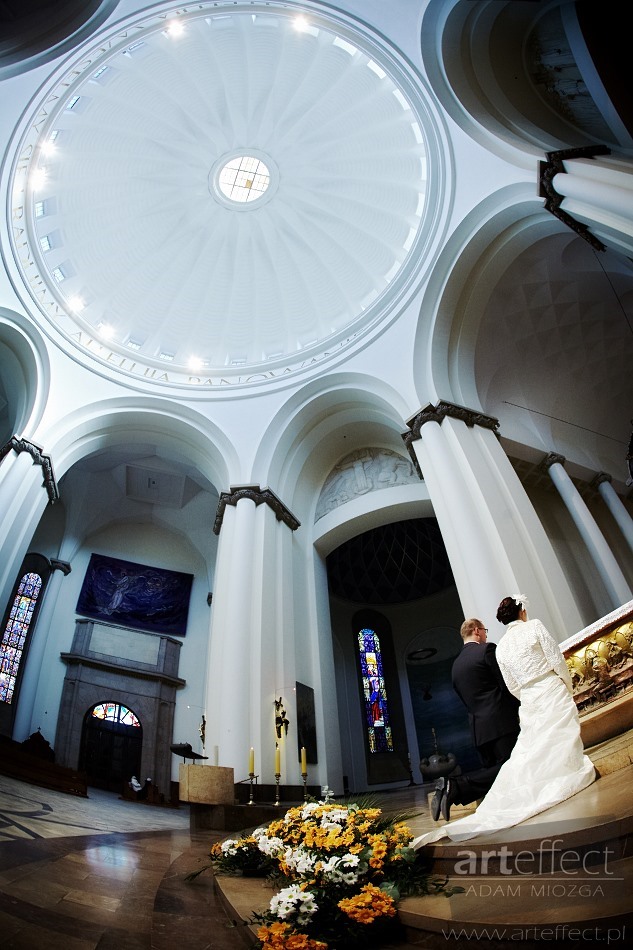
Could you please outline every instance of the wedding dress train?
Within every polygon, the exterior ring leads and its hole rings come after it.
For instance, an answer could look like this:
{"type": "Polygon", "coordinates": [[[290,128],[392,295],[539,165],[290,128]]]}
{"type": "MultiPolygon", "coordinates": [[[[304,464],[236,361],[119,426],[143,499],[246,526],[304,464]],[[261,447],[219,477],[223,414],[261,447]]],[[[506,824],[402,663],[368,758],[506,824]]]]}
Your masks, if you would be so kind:
{"type": "Polygon", "coordinates": [[[548,671],[522,687],[520,691],[521,706],[519,713],[521,730],[510,758],[501,768],[492,787],[474,813],[441,826],[415,839],[411,846],[418,848],[445,837],[458,841],[511,827],[569,798],[592,783],[596,776],[594,765],[583,751],[577,710],[568,688],[558,674],[548,671]]]}

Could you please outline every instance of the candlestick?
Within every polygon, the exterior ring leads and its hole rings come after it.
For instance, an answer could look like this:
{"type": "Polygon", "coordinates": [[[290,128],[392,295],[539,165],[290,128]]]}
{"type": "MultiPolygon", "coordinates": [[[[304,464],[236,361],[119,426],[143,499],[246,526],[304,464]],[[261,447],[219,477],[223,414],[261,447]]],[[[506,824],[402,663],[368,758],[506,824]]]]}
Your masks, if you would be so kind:
{"type": "Polygon", "coordinates": [[[254,805],[253,792],[253,787],[255,775],[252,771],[249,775],[250,785],[250,794],[249,801],[246,803],[249,805],[254,805]]]}
{"type": "Polygon", "coordinates": [[[254,772],[254,748],[252,747],[250,748],[249,761],[249,774],[253,774],[254,772]]]}
{"type": "Polygon", "coordinates": [[[276,793],[274,805],[276,806],[280,805],[280,772],[275,772],[276,788],[276,793]]]}

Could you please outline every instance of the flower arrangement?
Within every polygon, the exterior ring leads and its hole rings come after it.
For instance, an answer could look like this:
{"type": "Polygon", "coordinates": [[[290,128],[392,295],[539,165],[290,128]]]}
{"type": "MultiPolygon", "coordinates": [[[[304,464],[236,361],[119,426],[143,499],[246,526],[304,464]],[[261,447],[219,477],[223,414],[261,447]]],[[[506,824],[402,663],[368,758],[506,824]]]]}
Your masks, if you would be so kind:
{"type": "Polygon", "coordinates": [[[210,854],[211,858],[211,865],[218,873],[250,875],[268,875],[274,873],[276,869],[276,862],[260,850],[258,839],[255,835],[247,835],[236,839],[228,838],[212,845],[210,854]]]}
{"type": "Polygon", "coordinates": [[[250,923],[259,925],[257,933],[260,950],[329,950],[343,946],[347,948],[364,947],[397,940],[399,936],[398,901],[407,894],[453,893],[459,888],[448,888],[446,878],[431,878],[422,853],[411,848],[412,836],[405,820],[385,817],[380,808],[330,802],[309,802],[288,810],[284,816],[240,839],[228,839],[212,846],[211,865],[217,873],[249,873],[254,866],[267,875],[277,890],[265,913],[253,914],[250,923]]]}

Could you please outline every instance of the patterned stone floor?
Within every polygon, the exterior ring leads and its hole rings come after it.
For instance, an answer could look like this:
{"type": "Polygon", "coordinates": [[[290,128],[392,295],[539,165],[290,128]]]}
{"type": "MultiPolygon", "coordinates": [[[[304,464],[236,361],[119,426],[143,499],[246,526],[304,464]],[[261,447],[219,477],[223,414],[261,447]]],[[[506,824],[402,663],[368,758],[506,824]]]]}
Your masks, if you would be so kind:
{"type": "Polygon", "coordinates": [[[88,800],[38,788],[0,775],[0,946],[5,950],[95,950],[174,950],[202,950],[207,947],[219,950],[236,950],[244,946],[216,898],[208,877],[191,886],[183,880],[190,869],[199,867],[218,834],[190,835],[188,806],[165,808],[124,801],[112,794],[90,788],[88,800]]]}

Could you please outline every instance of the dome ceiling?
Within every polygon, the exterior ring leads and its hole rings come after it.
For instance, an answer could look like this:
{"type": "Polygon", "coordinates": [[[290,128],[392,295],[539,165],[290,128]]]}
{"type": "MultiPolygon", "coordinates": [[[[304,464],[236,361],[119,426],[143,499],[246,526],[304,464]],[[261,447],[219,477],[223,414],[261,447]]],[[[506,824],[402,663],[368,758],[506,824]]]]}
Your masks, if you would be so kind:
{"type": "Polygon", "coordinates": [[[429,123],[408,84],[403,66],[346,21],[331,22],[315,9],[299,20],[289,5],[202,3],[192,13],[157,7],[144,19],[117,25],[58,73],[24,125],[13,176],[13,195],[21,228],[14,230],[13,255],[27,291],[69,344],[112,368],[144,380],[201,386],[228,381],[272,378],[321,359],[379,320],[409,282],[430,229],[427,175],[429,123]]]}
{"type": "Polygon", "coordinates": [[[398,604],[420,599],[445,589],[454,583],[449,561],[437,522],[433,517],[392,523],[373,529],[355,537],[340,546],[328,556],[326,561],[329,586],[332,594],[346,600],[375,605],[398,604]]]}

